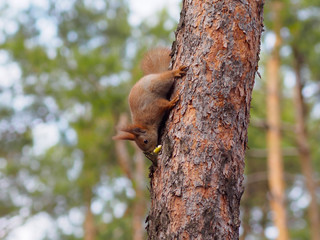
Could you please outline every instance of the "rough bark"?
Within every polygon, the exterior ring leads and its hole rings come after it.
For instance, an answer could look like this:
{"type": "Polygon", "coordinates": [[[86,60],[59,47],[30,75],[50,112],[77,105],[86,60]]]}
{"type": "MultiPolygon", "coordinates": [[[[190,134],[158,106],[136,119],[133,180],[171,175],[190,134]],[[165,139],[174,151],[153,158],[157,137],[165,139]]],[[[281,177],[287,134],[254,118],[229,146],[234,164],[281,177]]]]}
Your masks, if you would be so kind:
{"type": "Polygon", "coordinates": [[[176,34],[176,41],[173,45],[173,63],[175,67],[183,65],[189,67],[185,78],[177,80],[172,96],[180,95],[180,100],[176,107],[170,112],[161,136],[161,142],[163,149],[158,159],[158,165],[151,168],[150,177],[151,208],[147,219],[147,230],[149,239],[238,239],[240,222],[239,217],[239,210],[240,200],[244,189],[243,185],[244,157],[247,144],[247,127],[249,122],[250,100],[259,58],[261,32],[263,27],[262,21],[263,1],[233,1],[229,0],[213,1],[190,1],[184,0],[180,21],[176,34]]]}
{"type": "Polygon", "coordinates": [[[296,83],[294,89],[295,117],[296,115],[296,137],[298,149],[299,157],[301,164],[302,172],[305,178],[306,185],[311,198],[310,204],[308,208],[308,213],[310,221],[311,233],[311,240],[320,240],[320,231],[319,227],[320,225],[319,212],[318,203],[317,205],[316,186],[313,177],[313,172],[310,147],[308,143],[308,135],[306,127],[305,111],[304,98],[302,92],[302,81],[301,76],[302,60],[297,51],[295,49],[295,67],[296,83]]]}
{"type": "Polygon", "coordinates": [[[272,3],[272,10],[274,18],[274,29],[276,37],[276,40],[274,48],[269,58],[267,65],[267,122],[269,127],[267,134],[268,158],[268,178],[270,191],[270,195],[269,197],[271,209],[273,213],[273,220],[275,225],[278,229],[279,234],[277,239],[285,240],[288,239],[288,233],[286,219],[285,194],[285,187],[283,173],[283,163],[281,145],[281,126],[280,119],[281,121],[280,106],[280,93],[279,89],[280,83],[280,59],[279,52],[281,44],[280,27],[281,29],[280,13],[282,5],[281,3],[276,1],[272,3]]]}

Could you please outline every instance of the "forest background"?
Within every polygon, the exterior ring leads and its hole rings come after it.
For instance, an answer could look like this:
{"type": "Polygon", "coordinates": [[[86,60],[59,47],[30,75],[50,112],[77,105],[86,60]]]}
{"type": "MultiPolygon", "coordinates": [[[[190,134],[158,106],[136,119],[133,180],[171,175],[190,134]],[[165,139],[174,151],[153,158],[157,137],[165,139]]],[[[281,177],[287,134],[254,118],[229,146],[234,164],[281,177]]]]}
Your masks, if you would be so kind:
{"type": "MultiPolygon", "coordinates": [[[[144,221],[148,208],[148,168],[152,163],[144,158],[142,167],[139,153],[132,144],[117,145],[111,140],[120,117],[128,113],[127,95],[133,83],[141,77],[139,62],[144,52],[156,46],[171,46],[179,17],[180,1],[174,1],[167,5],[144,8],[151,5],[137,1],[115,0],[76,0],[68,1],[56,0],[4,2],[0,4],[0,204],[0,239],[12,240],[63,239],[69,240],[88,239],[133,239],[144,226],[144,221]],[[124,156],[118,153],[119,148],[125,152],[124,156]],[[144,207],[141,212],[141,201],[144,207]]],[[[279,17],[281,44],[279,49],[280,59],[279,65],[281,84],[280,98],[282,139],[281,143],[283,158],[287,219],[290,239],[311,239],[308,209],[311,201],[302,172],[297,139],[294,89],[296,82],[296,64],[299,57],[307,138],[313,166],[311,175],[316,187],[317,205],[320,197],[319,181],[320,165],[320,68],[320,2],[313,0],[281,0],[282,8],[279,17]]],[[[268,184],[266,104],[268,95],[266,89],[268,78],[266,67],[277,40],[275,18],[271,0],[265,6],[265,30],[263,34],[259,67],[261,78],[257,75],[251,107],[251,123],[248,134],[249,146],[246,157],[245,190],[241,203],[241,223],[240,234],[243,239],[276,239],[277,229],[273,223],[269,202],[270,197],[268,184]]]]}

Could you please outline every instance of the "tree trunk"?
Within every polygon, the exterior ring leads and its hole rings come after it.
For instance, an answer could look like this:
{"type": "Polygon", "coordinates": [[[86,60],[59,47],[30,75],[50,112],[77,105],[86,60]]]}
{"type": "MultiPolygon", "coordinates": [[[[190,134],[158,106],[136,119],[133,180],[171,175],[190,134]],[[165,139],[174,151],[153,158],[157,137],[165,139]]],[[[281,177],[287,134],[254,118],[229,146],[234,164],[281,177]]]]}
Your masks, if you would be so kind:
{"type": "Polygon", "coordinates": [[[242,211],[242,225],[241,223],[242,229],[242,234],[241,234],[239,239],[241,240],[245,240],[248,234],[251,230],[250,221],[250,204],[248,204],[248,197],[250,197],[249,194],[246,194],[247,190],[244,194],[243,198],[242,211]]]}
{"type": "MultiPolygon", "coordinates": [[[[131,163],[132,161],[130,158],[128,150],[124,141],[115,141],[115,148],[117,156],[117,160],[120,166],[120,167],[126,176],[126,177],[132,181],[133,181],[133,171],[131,163]]],[[[121,128],[122,126],[126,126],[126,125],[128,122],[128,116],[125,114],[121,114],[119,120],[117,127],[117,128],[121,128]]]]}
{"type": "Polygon", "coordinates": [[[316,188],[315,183],[313,179],[313,174],[310,148],[308,142],[308,138],[307,134],[306,125],[305,115],[306,111],[304,105],[304,99],[302,93],[302,83],[301,74],[302,62],[297,51],[293,51],[295,52],[295,66],[296,84],[294,90],[295,113],[296,119],[296,138],[298,147],[299,157],[301,164],[302,172],[305,178],[306,185],[311,198],[310,204],[308,208],[308,213],[310,221],[311,230],[311,234],[312,240],[320,240],[320,231],[319,227],[320,225],[318,204],[317,203],[316,188]]]}
{"type": "Polygon", "coordinates": [[[269,128],[267,134],[268,158],[268,177],[270,192],[270,205],[273,212],[273,221],[279,232],[277,239],[284,240],[288,239],[288,233],[286,219],[285,196],[284,191],[285,187],[283,175],[283,163],[281,149],[281,126],[280,101],[279,97],[280,93],[279,89],[280,81],[280,76],[279,72],[280,64],[280,59],[279,52],[281,44],[280,30],[281,26],[280,17],[280,13],[282,5],[280,2],[273,2],[271,7],[274,18],[273,20],[276,39],[275,45],[267,64],[267,120],[269,128]]]}
{"type": "Polygon", "coordinates": [[[162,152],[157,159],[158,164],[151,169],[150,178],[151,209],[147,218],[147,230],[149,239],[238,239],[240,222],[239,217],[239,210],[240,200],[244,189],[243,185],[244,157],[247,144],[247,128],[249,120],[250,103],[255,74],[258,67],[260,47],[260,39],[262,28],[263,1],[256,1],[250,0],[245,2],[228,0],[216,1],[195,1],[184,1],[179,25],[176,34],[176,41],[173,45],[173,62],[175,67],[183,65],[189,67],[186,76],[177,80],[172,96],[180,95],[180,100],[175,108],[171,111],[161,136],[162,152]]]}
{"type": "Polygon", "coordinates": [[[85,192],[86,210],[84,224],[84,240],[95,240],[97,236],[97,229],[94,222],[94,216],[91,209],[91,202],[92,196],[91,189],[87,188],[85,192]]]}
{"type": "MultiPolygon", "coordinates": [[[[145,214],[146,208],[146,203],[144,195],[145,187],[145,160],[143,154],[136,144],[133,144],[135,148],[135,152],[134,159],[130,158],[128,150],[124,141],[115,141],[115,147],[118,159],[119,164],[128,179],[129,178],[133,183],[133,185],[136,195],[134,200],[132,213],[133,213],[132,225],[133,229],[133,233],[132,240],[144,240],[144,229],[143,222],[145,214]],[[135,164],[131,164],[134,160],[135,164]]],[[[121,128],[121,126],[126,126],[128,122],[128,116],[125,114],[121,114],[120,117],[118,127],[121,128]]]]}
{"type": "Polygon", "coordinates": [[[135,155],[135,161],[136,165],[135,174],[135,188],[136,195],[134,204],[133,209],[133,240],[143,240],[144,238],[144,228],[143,224],[146,211],[145,186],[145,159],[143,154],[139,148],[135,145],[136,150],[135,155]]]}

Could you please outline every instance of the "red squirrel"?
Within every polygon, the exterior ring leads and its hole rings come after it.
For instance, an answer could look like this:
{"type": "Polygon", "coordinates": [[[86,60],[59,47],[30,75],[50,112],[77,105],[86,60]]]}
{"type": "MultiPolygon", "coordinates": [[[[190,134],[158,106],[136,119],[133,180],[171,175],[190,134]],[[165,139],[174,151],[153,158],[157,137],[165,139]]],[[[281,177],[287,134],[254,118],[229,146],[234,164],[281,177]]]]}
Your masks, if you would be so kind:
{"type": "Polygon", "coordinates": [[[172,70],[168,70],[171,59],[170,54],[170,50],[166,48],[156,48],[146,53],[141,62],[141,68],[144,74],[144,75],[132,88],[129,95],[129,104],[131,112],[132,124],[120,128],[121,133],[120,133],[112,138],[116,140],[128,140],[135,141],[140,149],[145,152],[151,152],[156,148],[158,140],[158,129],[164,115],[167,111],[174,107],[179,99],[178,95],[169,101],[166,97],[174,82],[175,77],[180,77],[185,74],[186,67],[182,66],[177,69],[172,70]]]}

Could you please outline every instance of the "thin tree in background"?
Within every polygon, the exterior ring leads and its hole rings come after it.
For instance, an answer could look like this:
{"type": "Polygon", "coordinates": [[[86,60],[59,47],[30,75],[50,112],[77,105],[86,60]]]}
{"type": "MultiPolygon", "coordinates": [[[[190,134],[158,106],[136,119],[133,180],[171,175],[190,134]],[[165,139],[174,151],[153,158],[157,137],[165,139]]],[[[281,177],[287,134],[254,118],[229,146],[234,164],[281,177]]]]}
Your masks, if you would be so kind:
{"type": "Polygon", "coordinates": [[[92,195],[91,188],[86,188],[84,196],[86,204],[85,207],[85,219],[83,224],[84,236],[84,240],[96,240],[97,238],[97,228],[95,224],[94,217],[94,216],[91,209],[92,197],[92,195]]]}
{"type": "Polygon", "coordinates": [[[150,173],[151,179],[151,207],[147,220],[147,230],[149,239],[238,239],[240,222],[239,217],[239,209],[240,201],[243,191],[244,156],[247,145],[247,130],[249,118],[251,95],[255,76],[258,66],[261,32],[263,27],[262,18],[264,1],[254,1],[250,0],[245,2],[227,0],[215,2],[207,1],[184,1],[179,25],[176,34],[176,41],[173,45],[173,67],[184,65],[188,66],[188,71],[185,78],[177,80],[172,96],[180,95],[180,100],[175,108],[170,113],[162,134],[161,141],[163,148],[162,152],[158,159],[157,166],[153,166],[150,173]]]}
{"type": "Polygon", "coordinates": [[[268,158],[268,177],[270,192],[271,193],[269,197],[271,209],[273,213],[273,221],[278,230],[278,239],[285,240],[289,238],[286,219],[285,194],[285,188],[283,172],[283,164],[281,144],[281,123],[280,100],[280,59],[279,52],[281,44],[281,38],[280,34],[281,24],[281,20],[280,13],[283,5],[278,1],[273,1],[271,7],[273,15],[274,29],[276,40],[274,47],[267,64],[267,117],[268,129],[267,136],[268,158]]]}
{"type": "Polygon", "coordinates": [[[306,124],[306,120],[305,116],[307,112],[305,108],[304,99],[302,92],[303,87],[301,71],[302,70],[303,60],[302,56],[297,49],[293,49],[294,55],[294,64],[296,80],[294,91],[295,114],[296,120],[296,138],[301,166],[307,188],[311,198],[310,204],[308,208],[308,213],[310,221],[311,233],[311,240],[320,240],[320,229],[319,210],[317,201],[316,190],[316,185],[313,178],[313,172],[311,154],[310,147],[308,141],[308,136],[306,124]]]}
{"type": "MultiPolygon", "coordinates": [[[[117,158],[122,170],[125,174],[127,178],[133,182],[135,193],[135,198],[133,204],[133,208],[132,212],[133,216],[132,223],[133,233],[132,240],[144,240],[144,228],[143,224],[145,215],[146,207],[146,200],[144,195],[145,189],[145,181],[146,183],[145,174],[145,159],[143,154],[134,143],[135,153],[133,158],[130,157],[128,150],[124,141],[115,141],[115,145],[117,156],[117,158]],[[134,162],[134,164],[131,163],[134,162]]],[[[121,114],[119,121],[118,127],[127,125],[128,121],[128,118],[126,114],[121,114]]]]}

